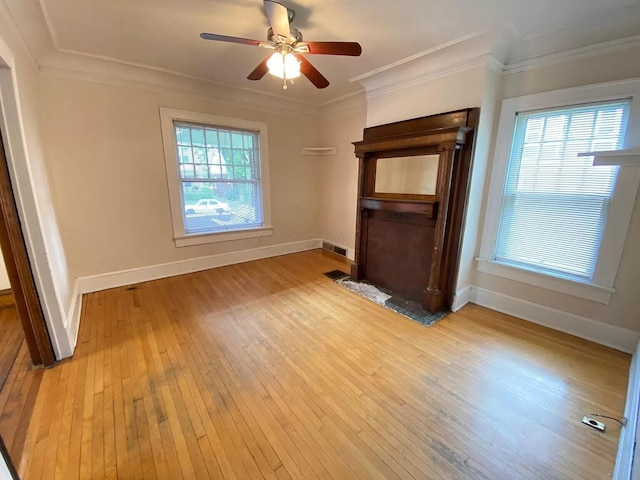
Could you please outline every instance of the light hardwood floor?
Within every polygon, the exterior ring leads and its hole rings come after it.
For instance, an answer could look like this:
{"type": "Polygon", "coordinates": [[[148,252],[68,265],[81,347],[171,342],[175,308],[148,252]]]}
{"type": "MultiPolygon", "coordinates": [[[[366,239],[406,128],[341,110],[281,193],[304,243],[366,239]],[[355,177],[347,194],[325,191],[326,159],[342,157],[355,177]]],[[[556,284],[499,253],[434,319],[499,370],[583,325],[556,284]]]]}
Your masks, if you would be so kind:
{"type": "Polygon", "coordinates": [[[32,367],[28,349],[17,310],[11,303],[6,303],[8,295],[0,295],[0,433],[12,459],[20,459],[32,411],[42,375],[42,370],[32,367]]]}
{"type": "Polygon", "coordinates": [[[579,339],[471,305],[427,328],[350,293],[321,274],[336,268],[346,269],[346,263],[324,252],[312,251],[140,284],[134,289],[120,288],[85,296],[76,356],[44,372],[19,469],[24,479],[126,478],[315,479],[529,479],[607,478],[613,470],[619,432],[616,422],[607,421],[607,433],[600,433],[580,423],[583,415],[592,412],[620,417],[623,409],[630,356],[579,339]]]}
{"type": "Polygon", "coordinates": [[[20,320],[15,305],[1,303],[12,296],[8,295],[0,295],[0,390],[4,386],[10,371],[18,355],[21,345],[24,341],[24,334],[20,320]]]}

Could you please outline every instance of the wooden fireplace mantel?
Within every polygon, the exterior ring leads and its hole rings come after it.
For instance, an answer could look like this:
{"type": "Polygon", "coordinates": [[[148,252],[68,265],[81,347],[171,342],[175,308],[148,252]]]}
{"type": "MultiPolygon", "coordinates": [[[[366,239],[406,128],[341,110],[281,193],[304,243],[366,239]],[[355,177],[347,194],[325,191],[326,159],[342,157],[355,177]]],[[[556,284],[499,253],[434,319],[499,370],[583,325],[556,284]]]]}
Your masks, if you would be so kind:
{"type": "Polygon", "coordinates": [[[359,159],[358,192],[358,210],[356,222],[356,251],[350,274],[357,280],[365,279],[391,290],[408,299],[420,301],[425,309],[435,312],[451,305],[454,279],[460,242],[461,228],[469,176],[473,135],[480,109],[468,109],[454,112],[364,129],[363,140],[354,143],[356,155],[359,159]],[[379,193],[375,191],[377,160],[383,158],[438,155],[436,186],[434,194],[398,193],[379,193]]]}
{"type": "Polygon", "coordinates": [[[360,157],[372,152],[387,152],[387,151],[434,147],[439,151],[443,151],[447,149],[455,149],[466,143],[468,134],[473,129],[466,127],[452,127],[448,128],[440,128],[427,131],[405,134],[389,138],[366,140],[358,142],[354,142],[356,156],[360,157]]]}

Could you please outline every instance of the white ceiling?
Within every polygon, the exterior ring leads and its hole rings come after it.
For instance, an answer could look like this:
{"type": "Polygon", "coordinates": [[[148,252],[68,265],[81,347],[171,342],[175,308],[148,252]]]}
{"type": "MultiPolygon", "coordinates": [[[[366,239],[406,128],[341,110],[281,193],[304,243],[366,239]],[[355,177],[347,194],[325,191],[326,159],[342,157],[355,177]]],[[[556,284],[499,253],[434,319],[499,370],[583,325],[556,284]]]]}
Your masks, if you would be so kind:
{"type": "MultiPolygon", "coordinates": [[[[264,40],[268,26],[261,0],[119,0],[97,1],[67,0],[39,0],[52,40],[57,50],[107,58],[171,71],[316,104],[322,104],[361,90],[361,86],[350,79],[459,38],[487,30],[496,31],[496,42],[507,41],[506,49],[495,44],[494,54],[504,63],[512,63],[547,54],[640,33],[640,0],[397,0],[393,2],[376,0],[281,0],[297,13],[293,25],[302,31],[305,41],[358,41],[363,47],[362,57],[309,56],[310,61],[330,80],[331,86],[318,91],[303,77],[284,92],[280,80],[269,75],[259,82],[246,81],[246,76],[269,52],[256,47],[200,40],[199,33],[206,32],[264,40]]],[[[37,0],[3,0],[19,20],[31,14],[37,0]]],[[[22,34],[32,38],[43,33],[30,28],[22,34]]]]}

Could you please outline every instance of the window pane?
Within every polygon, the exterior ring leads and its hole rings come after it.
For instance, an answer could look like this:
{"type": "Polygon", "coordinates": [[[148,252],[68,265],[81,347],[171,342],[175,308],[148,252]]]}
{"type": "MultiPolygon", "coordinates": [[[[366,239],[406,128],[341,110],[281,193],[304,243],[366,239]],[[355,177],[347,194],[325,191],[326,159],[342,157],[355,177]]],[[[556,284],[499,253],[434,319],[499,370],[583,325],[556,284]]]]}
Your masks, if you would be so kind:
{"type": "Polygon", "coordinates": [[[262,222],[261,207],[258,192],[258,184],[254,182],[192,182],[183,184],[184,218],[186,233],[194,233],[210,231],[228,230],[260,226],[262,222]]]}
{"type": "Polygon", "coordinates": [[[192,150],[190,147],[178,147],[179,163],[193,163],[192,150]]]}
{"type": "Polygon", "coordinates": [[[218,135],[219,136],[220,146],[223,147],[231,147],[231,137],[229,132],[225,131],[220,131],[218,135]]]}
{"type": "Polygon", "coordinates": [[[495,259],[545,272],[591,279],[595,269],[603,230],[606,222],[607,210],[615,184],[618,167],[592,167],[592,157],[579,157],[578,153],[590,151],[618,149],[622,147],[630,101],[621,101],[518,114],[501,211],[495,259]]]}
{"type": "Polygon", "coordinates": [[[178,145],[190,145],[191,143],[189,129],[184,127],[177,127],[176,130],[176,136],[178,145]]]}
{"type": "Polygon", "coordinates": [[[206,143],[208,147],[217,147],[218,145],[218,140],[217,131],[212,129],[207,129],[206,132],[206,143]]]}
{"type": "Polygon", "coordinates": [[[208,178],[208,166],[206,165],[195,165],[196,178],[201,178],[205,179],[208,178]]]}
{"type": "Polygon", "coordinates": [[[227,169],[226,165],[211,165],[207,168],[209,168],[209,177],[212,179],[226,179],[228,178],[227,169]]]}
{"type": "Polygon", "coordinates": [[[207,163],[207,159],[206,150],[203,148],[193,148],[193,151],[194,163],[205,164],[207,163]]]}
{"type": "Polygon", "coordinates": [[[192,128],[191,130],[191,134],[192,144],[195,146],[204,146],[205,144],[204,130],[200,129],[192,128]]]}
{"type": "Polygon", "coordinates": [[[232,133],[232,147],[235,149],[242,149],[243,147],[243,135],[240,133],[232,133]]]}
{"type": "Polygon", "coordinates": [[[220,149],[219,152],[221,160],[221,163],[227,165],[232,165],[233,161],[233,157],[232,152],[234,152],[230,149],[220,149]]]}
{"type": "Polygon", "coordinates": [[[180,172],[181,178],[194,178],[195,176],[194,166],[192,165],[188,165],[184,164],[186,165],[180,165],[180,172]]]}
{"type": "Polygon", "coordinates": [[[185,233],[202,233],[246,228],[262,225],[262,207],[260,197],[260,171],[257,133],[216,128],[212,126],[208,126],[183,123],[175,123],[176,137],[181,143],[178,149],[181,178],[190,181],[182,183],[182,193],[185,233]]]}
{"type": "Polygon", "coordinates": [[[208,148],[207,151],[207,160],[209,164],[218,164],[222,163],[219,150],[216,148],[208,148]]]}

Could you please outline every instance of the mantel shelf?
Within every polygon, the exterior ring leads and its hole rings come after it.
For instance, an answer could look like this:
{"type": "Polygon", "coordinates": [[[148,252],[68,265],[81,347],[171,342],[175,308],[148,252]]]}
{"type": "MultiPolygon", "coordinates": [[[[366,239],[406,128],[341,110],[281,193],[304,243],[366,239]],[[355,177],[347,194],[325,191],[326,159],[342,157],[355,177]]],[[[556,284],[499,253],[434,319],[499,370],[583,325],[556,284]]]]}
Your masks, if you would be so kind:
{"type": "Polygon", "coordinates": [[[413,213],[425,215],[435,220],[437,217],[438,206],[439,202],[435,201],[424,201],[393,199],[387,199],[372,197],[361,197],[360,204],[361,208],[371,210],[376,210],[400,213],[413,213]]]}
{"type": "Polygon", "coordinates": [[[640,148],[634,148],[636,149],[617,150],[611,151],[589,152],[580,153],[577,155],[582,157],[587,156],[594,156],[593,165],[596,166],[616,165],[621,166],[631,166],[640,167],[640,148]]]}

